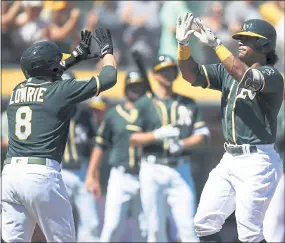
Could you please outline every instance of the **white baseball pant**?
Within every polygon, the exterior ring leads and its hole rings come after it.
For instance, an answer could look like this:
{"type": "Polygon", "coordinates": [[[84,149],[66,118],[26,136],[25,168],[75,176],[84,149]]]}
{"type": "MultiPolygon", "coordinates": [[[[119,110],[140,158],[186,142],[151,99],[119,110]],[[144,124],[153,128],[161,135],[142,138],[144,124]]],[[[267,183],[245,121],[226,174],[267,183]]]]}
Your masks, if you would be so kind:
{"type": "MultiPolygon", "coordinates": [[[[235,211],[239,240],[243,242],[258,242],[264,240],[263,229],[263,222],[265,213],[271,200],[282,173],[282,164],[279,156],[274,149],[274,145],[257,145],[258,153],[247,153],[238,156],[234,156],[226,152],[218,165],[210,172],[209,177],[204,187],[200,200],[195,218],[195,230],[199,236],[207,236],[220,231],[226,219],[235,211]]],[[[243,150],[248,152],[248,149],[243,150]]]]}
{"type": "Polygon", "coordinates": [[[85,176],[87,171],[87,163],[82,163],[80,169],[62,169],[62,175],[67,191],[69,199],[72,205],[75,209],[78,217],[75,217],[75,224],[77,227],[77,242],[98,242],[100,238],[99,225],[99,217],[98,215],[96,201],[92,193],[88,192],[84,185],[85,176]]]}
{"type": "Polygon", "coordinates": [[[283,174],[277,186],[276,190],[267,210],[265,215],[264,222],[264,235],[267,242],[285,242],[285,225],[284,221],[285,217],[284,212],[284,202],[285,192],[284,181],[285,179],[283,174]]]}
{"type": "Polygon", "coordinates": [[[47,165],[25,164],[28,158],[20,157],[14,157],[11,163],[4,166],[2,173],[2,236],[4,241],[9,242],[30,242],[35,228],[36,223],[39,225],[48,242],[75,242],[75,231],[71,205],[69,202],[65,186],[60,173],[61,166],[57,161],[53,160],[47,159],[47,165]],[[23,161],[22,163],[14,163],[19,159],[23,161]]]}
{"type": "Polygon", "coordinates": [[[128,217],[130,216],[134,219],[132,227],[132,232],[130,232],[132,235],[132,242],[143,242],[145,237],[144,222],[140,198],[140,184],[138,176],[125,173],[123,167],[114,167],[111,169],[110,176],[108,182],[105,209],[104,223],[101,235],[100,242],[121,242],[120,236],[121,237],[127,222],[128,217]]]}
{"type": "Polygon", "coordinates": [[[141,194],[143,208],[147,223],[148,242],[168,242],[166,228],[166,224],[170,209],[177,227],[178,233],[182,242],[200,242],[194,230],[193,220],[196,207],[196,202],[194,184],[191,175],[191,171],[190,162],[181,157],[177,166],[173,168],[166,165],[154,164],[143,159],[140,172],[141,194]]]}

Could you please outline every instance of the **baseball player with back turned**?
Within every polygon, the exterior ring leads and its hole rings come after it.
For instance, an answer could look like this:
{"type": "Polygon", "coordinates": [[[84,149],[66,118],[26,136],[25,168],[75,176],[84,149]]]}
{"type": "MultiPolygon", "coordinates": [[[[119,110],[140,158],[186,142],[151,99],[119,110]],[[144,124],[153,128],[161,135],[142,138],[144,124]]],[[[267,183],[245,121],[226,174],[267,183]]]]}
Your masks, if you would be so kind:
{"type": "Polygon", "coordinates": [[[126,224],[129,212],[134,220],[132,235],[132,241],[141,243],[144,239],[144,224],[140,199],[139,164],[141,156],[141,149],[129,146],[129,138],[131,134],[142,129],[142,122],[136,109],[134,109],[134,102],[142,96],[145,92],[145,83],[140,73],[132,71],[127,74],[125,81],[125,95],[127,100],[122,104],[117,105],[108,111],[100,126],[96,139],[97,145],[92,155],[86,179],[86,186],[89,191],[94,192],[96,198],[100,197],[101,192],[100,179],[100,164],[106,149],[110,147],[110,153],[109,162],[112,167],[109,178],[106,198],[104,226],[101,235],[101,242],[120,242],[122,233],[126,224]]]}
{"type": "Polygon", "coordinates": [[[263,224],[264,216],[282,174],[282,162],[274,147],[276,135],[276,126],[277,115],[282,102],[283,82],[283,76],[273,67],[278,58],[275,52],[276,42],[276,31],[268,22],[258,19],[252,19],[245,22],[240,32],[232,36],[239,41],[239,58],[234,57],[230,51],[223,45],[220,39],[197,18],[194,19],[193,15],[186,13],[182,21],[181,15],[177,20],[176,36],[178,43],[178,59],[183,78],[193,85],[222,91],[221,105],[223,134],[226,141],[224,146],[225,153],[219,164],[211,171],[203,190],[195,219],[195,230],[202,241],[216,241],[220,242],[219,233],[227,217],[235,211],[238,235],[240,242],[265,242],[263,231],[263,224]],[[190,48],[188,44],[190,39],[193,34],[203,43],[213,48],[221,63],[208,65],[197,64],[191,55],[190,48]],[[194,20],[200,29],[200,33],[191,29],[194,20]]]}
{"type": "Polygon", "coordinates": [[[202,119],[200,111],[196,103],[193,99],[183,96],[173,92],[173,83],[176,79],[178,75],[178,66],[174,59],[167,55],[160,55],[155,61],[152,69],[153,75],[157,82],[159,87],[151,99],[142,98],[136,102],[136,106],[140,112],[140,115],[146,124],[141,132],[136,133],[131,136],[131,145],[136,146],[143,146],[143,154],[140,174],[141,188],[141,195],[143,208],[147,222],[148,232],[148,242],[167,242],[166,223],[170,210],[177,227],[178,233],[182,242],[197,242],[198,238],[194,230],[194,217],[196,209],[196,199],[194,183],[191,176],[191,165],[189,158],[192,151],[198,148],[206,142],[209,135],[209,131],[205,123],[202,119]],[[166,128],[171,126],[179,130],[176,136],[162,141],[157,141],[155,133],[152,129],[158,127],[166,128]]]}
{"type": "Polygon", "coordinates": [[[2,173],[2,237],[5,242],[30,242],[37,222],[48,242],[76,242],[72,210],[61,174],[61,162],[67,138],[71,114],[75,105],[96,95],[114,86],[117,80],[117,71],[113,51],[111,33],[99,28],[92,36],[90,31],[83,31],[81,42],[72,53],[67,62],[60,63],[63,55],[59,49],[54,43],[45,41],[39,42],[26,49],[21,58],[21,68],[27,80],[17,85],[12,92],[9,104],[7,109],[9,126],[9,141],[8,150],[2,173]],[[77,62],[87,59],[90,52],[90,42],[92,38],[97,42],[100,48],[99,54],[103,61],[103,67],[99,75],[85,79],[76,79],[60,80],[65,67],[77,62]]]}

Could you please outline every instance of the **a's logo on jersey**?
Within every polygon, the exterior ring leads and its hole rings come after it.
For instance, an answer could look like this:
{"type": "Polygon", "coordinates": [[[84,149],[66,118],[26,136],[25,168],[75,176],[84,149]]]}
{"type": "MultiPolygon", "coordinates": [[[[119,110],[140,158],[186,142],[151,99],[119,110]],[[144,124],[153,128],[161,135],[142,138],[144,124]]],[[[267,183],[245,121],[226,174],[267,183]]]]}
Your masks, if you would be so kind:
{"type": "Polygon", "coordinates": [[[180,125],[186,125],[188,126],[192,124],[192,120],[193,112],[190,110],[186,108],[188,107],[184,106],[179,106],[178,109],[178,117],[177,124],[180,125]]]}
{"type": "Polygon", "coordinates": [[[236,97],[236,99],[240,98],[241,99],[246,99],[248,96],[250,100],[253,100],[255,98],[256,94],[257,93],[250,90],[244,88],[242,89],[241,89],[239,93],[236,97]]]}
{"type": "Polygon", "coordinates": [[[266,67],[263,71],[262,69],[262,73],[269,75],[269,76],[274,74],[275,72],[275,70],[274,69],[270,67],[266,67]]]}

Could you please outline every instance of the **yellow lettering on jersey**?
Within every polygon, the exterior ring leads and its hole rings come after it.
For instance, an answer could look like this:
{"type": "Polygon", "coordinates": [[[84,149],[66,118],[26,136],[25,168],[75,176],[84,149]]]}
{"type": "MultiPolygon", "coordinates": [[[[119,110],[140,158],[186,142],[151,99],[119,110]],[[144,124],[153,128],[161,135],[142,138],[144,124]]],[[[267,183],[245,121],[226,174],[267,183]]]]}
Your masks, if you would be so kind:
{"type": "Polygon", "coordinates": [[[9,104],[14,104],[13,95],[14,95],[14,91],[13,90],[11,95],[9,104]]]}
{"type": "Polygon", "coordinates": [[[28,87],[27,96],[27,102],[30,102],[34,100],[32,98],[35,91],[35,88],[31,87],[28,87]]]}
{"type": "Polygon", "coordinates": [[[46,88],[39,88],[38,96],[37,97],[37,101],[39,102],[43,102],[43,98],[42,97],[44,93],[46,90],[46,88]]]}

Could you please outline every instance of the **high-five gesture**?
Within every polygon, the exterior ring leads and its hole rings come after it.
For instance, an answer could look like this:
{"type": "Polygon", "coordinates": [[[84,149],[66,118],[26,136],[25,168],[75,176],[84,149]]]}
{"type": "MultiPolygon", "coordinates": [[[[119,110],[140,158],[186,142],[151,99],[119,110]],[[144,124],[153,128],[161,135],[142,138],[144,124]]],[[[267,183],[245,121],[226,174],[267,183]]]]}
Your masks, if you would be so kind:
{"type": "Polygon", "coordinates": [[[81,30],[81,37],[79,45],[78,45],[72,53],[72,54],[74,57],[79,59],[80,61],[85,60],[87,59],[88,55],[89,53],[90,55],[90,49],[89,49],[91,42],[91,31],[87,30],[81,30]]]}
{"type": "Polygon", "coordinates": [[[194,16],[192,14],[188,13],[186,13],[183,18],[183,21],[181,16],[180,15],[177,19],[176,33],[176,37],[177,41],[180,45],[188,45],[192,35],[194,32],[194,30],[192,30],[192,25],[194,20],[194,16]]]}
{"type": "Polygon", "coordinates": [[[195,23],[200,29],[201,33],[200,33],[196,31],[195,30],[194,34],[200,41],[206,45],[211,46],[209,47],[216,48],[220,43],[221,45],[221,40],[217,38],[213,32],[208,28],[206,27],[200,18],[195,18],[195,23]]]}
{"type": "Polygon", "coordinates": [[[100,28],[95,30],[95,33],[93,33],[93,38],[95,39],[99,46],[100,50],[100,57],[102,58],[107,54],[112,54],[113,56],[113,47],[111,34],[109,30],[110,29],[103,30],[105,29],[100,28]]]}

